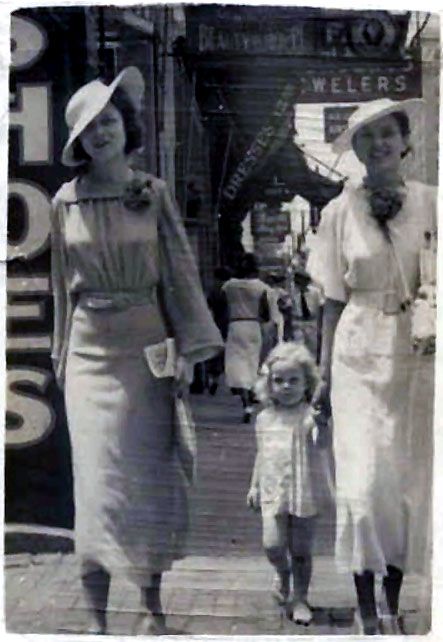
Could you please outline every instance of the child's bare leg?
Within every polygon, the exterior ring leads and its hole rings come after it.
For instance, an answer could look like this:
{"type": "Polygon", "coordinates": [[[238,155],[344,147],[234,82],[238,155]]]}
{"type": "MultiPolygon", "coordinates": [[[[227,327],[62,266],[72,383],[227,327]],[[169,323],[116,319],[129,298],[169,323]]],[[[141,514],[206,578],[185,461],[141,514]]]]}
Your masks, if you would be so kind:
{"type": "Polygon", "coordinates": [[[274,580],[272,591],[274,597],[281,603],[286,602],[289,596],[290,588],[290,569],[288,557],[287,528],[288,515],[276,515],[268,514],[266,507],[262,507],[263,535],[263,545],[267,558],[276,571],[276,580],[274,580]]]}
{"type": "Polygon", "coordinates": [[[294,596],[294,610],[293,619],[297,622],[308,624],[312,619],[312,613],[307,601],[309,588],[312,574],[312,551],[315,526],[315,518],[300,518],[295,516],[291,516],[289,526],[289,545],[292,563],[293,588],[294,596]]]}
{"type": "Polygon", "coordinates": [[[315,528],[315,518],[300,518],[292,515],[290,518],[289,531],[289,546],[292,562],[292,570],[294,586],[294,601],[306,601],[312,574],[312,551],[315,528]]]}
{"type": "Polygon", "coordinates": [[[88,613],[88,633],[102,634],[106,632],[107,623],[106,622],[106,613],[108,600],[110,580],[110,575],[104,568],[97,564],[87,564],[82,568],[81,578],[84,596],[88,613]]]}

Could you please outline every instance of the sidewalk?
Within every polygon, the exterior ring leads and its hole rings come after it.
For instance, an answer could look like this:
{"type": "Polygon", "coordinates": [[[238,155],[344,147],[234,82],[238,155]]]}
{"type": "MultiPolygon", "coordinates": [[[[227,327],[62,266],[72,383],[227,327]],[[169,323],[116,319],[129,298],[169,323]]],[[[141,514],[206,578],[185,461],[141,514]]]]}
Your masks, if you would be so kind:
{"type": "MultiPolygon", "coordinates": [[[[354,633],[352,622],[354,603],[353,587],[349,576],[337,574],[332,558],[320,556],[315,559],[310,601],[315,611],[314,623],[308,628],[296,626],[277,609],[269,595],[273,571],[263,557],[217,557],[191,556],[175,564],[173,570],[164,575],[162,596],[169,634],[204,635],[298,635],[348,635],[354,633]]],[[[85,611],[82,603],[79,576],[73,555],[59,553],[30,555],[26,553],[6,556],[5,569],[5,614],[8,633],[55,633],[78,634],[85,629],[85,611]]],[[[138,591],[131,585],[121,580],[116,580],[112,583],[109,604],[109,633],[115,635],[132,635],[138,611],[138,591]]],[[[402,606],[408,632],[414,633],[418,615],[415,609],[416,580],[407,580],[402,598],[402,606]]]]}

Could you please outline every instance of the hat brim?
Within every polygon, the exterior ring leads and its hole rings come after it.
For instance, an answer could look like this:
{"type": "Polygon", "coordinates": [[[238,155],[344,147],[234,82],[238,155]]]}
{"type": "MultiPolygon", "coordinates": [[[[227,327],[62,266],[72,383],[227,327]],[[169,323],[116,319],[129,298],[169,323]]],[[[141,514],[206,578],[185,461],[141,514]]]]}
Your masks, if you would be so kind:
{"type": "Polygon", "coordinates": [[[116,77],[106,88],[107,90],[90,105],[90,107],[77,122],[71,131],[62,153],[62,162],[65,166],[74,167],[84,164],[85,161],[75,159],[73,152],[73,147],[74,143],[85,129],[104,108],[108,103],[117,87],[120,87],[126,94],[138,112],[140,109],[145,86],[143,76],[137,67],[131,66],[122,70],[116,77]]]}
{"type": "Polygon", "coordinates": [[[404,112],[408,117],[411,124],[413,124],[415,119],[420,113],[424,107],[425,101],[419,97],[396,102],[372,115],[353,126],[349,127],[333,141],[332,148],[335,153],[344,153],[352,148],[352,140],[356,133],[363,127],[386,116],[396,112],[404,112]]]}

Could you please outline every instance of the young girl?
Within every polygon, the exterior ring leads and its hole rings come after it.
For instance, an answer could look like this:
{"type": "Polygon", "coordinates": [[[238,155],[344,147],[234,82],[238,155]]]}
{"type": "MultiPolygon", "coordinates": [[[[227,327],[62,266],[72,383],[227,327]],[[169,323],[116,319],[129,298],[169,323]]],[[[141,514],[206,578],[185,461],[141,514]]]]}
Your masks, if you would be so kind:
{"type": "Polygon", "coordinates": [[[317,504],[316,500],[315,461],[318,439],[314,440],[315,428],[309,403],[318,380],[314,360],[304,345],[291,342],[279,344],[271,351],[261,369],[261,374],[256,386],[256,394],[265,407],[258,415],[256,421],[257,454],[247,499],[247,505],[257,511],[261,507],[263,530],[263,544],[267,557],[276,570],[272,593],[278,603],[286,605],[290,591],[290,579],[292,570],[294,599],[293,622],[308,625],[313,617],[307,599],[312,569],[312,548],[317,504]]]}

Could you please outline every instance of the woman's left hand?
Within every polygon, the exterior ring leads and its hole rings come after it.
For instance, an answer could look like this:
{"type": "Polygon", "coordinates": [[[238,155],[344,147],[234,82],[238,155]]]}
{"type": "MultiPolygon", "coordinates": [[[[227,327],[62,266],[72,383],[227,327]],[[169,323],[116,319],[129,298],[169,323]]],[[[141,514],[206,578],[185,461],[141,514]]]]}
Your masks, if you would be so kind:
{"type": "Polygon", "coordinates": [[[193,367],[191,363],[183,356],[178,356],[176,364],[175,381],[175,393],[179,398],[187,394],[189,386],[192,382],[193,374],[193,367]]]}

